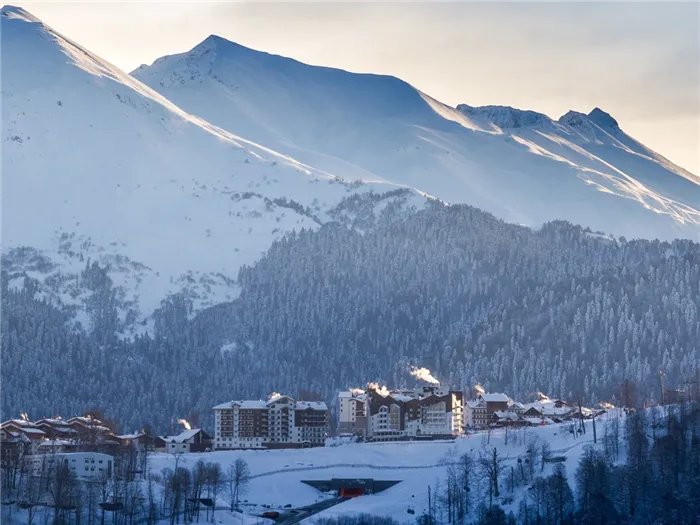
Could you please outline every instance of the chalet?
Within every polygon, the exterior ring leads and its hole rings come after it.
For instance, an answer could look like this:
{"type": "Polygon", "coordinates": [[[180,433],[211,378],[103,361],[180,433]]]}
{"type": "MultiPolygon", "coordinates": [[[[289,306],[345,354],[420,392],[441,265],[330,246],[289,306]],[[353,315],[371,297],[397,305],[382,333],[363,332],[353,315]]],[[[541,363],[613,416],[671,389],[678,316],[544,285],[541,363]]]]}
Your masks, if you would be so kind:
{"type": "Polygon", "coordinates": [[[21,439],[25,444],[25,449],[29,449],[31,453],[35,453],[39,444],[46,438],[46,434],[32,422],[24,419],[12,419],[1,424],[0,427],[11,435],[15,436],[20,435],[25,437],[21,439]]]}
{"type": "Polygon", "coordinates": [[[532,418],[542,417],[542,412],[535,407],[530,405],[527,409],[522,412],[522,416],[532,418]]]}
{"type": "Polygon", "coordinates": [[[497,411],[506,411],[510,400],[506,394],[500,393],[485,393],[480,395],[476,398],[483,401],[486,405],[486,412],[489,418],[497,411]]]}
{"type": "Polygon", "coordinates": [[[14,432],[9,429],[4,428],[0,428],[0,458],[3,465],[14,464],[24,455],[31,453],[32,443],[26,435],[20,432],[14,432]]]}
{"type": "Polygon", "coordinates": [[[167,448],[167,444],[165,438],[160,436],[155,436],[153,439],[153,451],[156,452],[166,452],[167,448]]]}
{"type": "Polygon", "coordinates": [[[569,418],[573,410],[565,401],[558,399],[551,399],[540,393],[538,400],[524,405],[524,410],[523,415],[529,417],[544,417],[549,418],[555,422],[560,422],[569,418]]]}
{"type": "Polygon", "coordinates": [[[522,418],[517,413],[508,411],[495,411],[492,415],[490,420],[491,424],[498,427],[513,426],[527,426],[528,422],[522,418]]]}
{"type": "Polygon", "coordinates": [[[46,418],[36,421],[36,426],[44,432],[49,439],[76,439],[78,436],[78,432],[65,421],[58,417],[56,418],[46,418]]]}
{"type": "Polygon", "coordinates": [[[522,403],[515,401],[509,401],[508,408],[506,409],[510,412],[513,412],[517,414],[521,414],[525,411],[524,406],[522,403]]]}
{"type": "Polygon", "coordinates": [[[49,454],[73,452],[78,448],[75,441],[55,439],[43,440],[38,446],[36,451],[41,454],[49,453],[49,454]]]}
{"type": "Polygon", "coordinates": [[[165,436],[162,438],[165,442],[166,446],[166,452],[173,454],[178,453],[203,452],[212,450],[212,438],[203,429],[190,429],[184,431],[178,435],[174,436],[165,436]]]}
{"type": "Polygon", "coordinates": [[[475,400],[470,400],[465,403],[465,420],[467,428],[483,428],[493,423],[493,414],[497,412],[520,412],[522,407],[519,403],[515,404],[506,394],[498,393],[480,393],[475,400]],[[509,409],[512,405],[513,410],[509,409]]]}
{"type": "Polygon", "coordinates": [[[80,416],[76,417],[73,417],[67,420],[67,425],[74,429],[82,439],[86,438],[91,439],[97,436],[113,436],[111,429],[106,426],[98,419],[88,416],[80,416]]]}
{"type": "MultiPolygon", "coordinates": [[[[122,446],[131,447],[137,450],[155,451],[157,445],[156,440],[162,440],[161,438],[149,435],[144,432],[138,432],[138,433],[119,435],[115,436],[122,446]]],[[[165,444],[163,441],[163,449],[165,449],[165,444]]]]}

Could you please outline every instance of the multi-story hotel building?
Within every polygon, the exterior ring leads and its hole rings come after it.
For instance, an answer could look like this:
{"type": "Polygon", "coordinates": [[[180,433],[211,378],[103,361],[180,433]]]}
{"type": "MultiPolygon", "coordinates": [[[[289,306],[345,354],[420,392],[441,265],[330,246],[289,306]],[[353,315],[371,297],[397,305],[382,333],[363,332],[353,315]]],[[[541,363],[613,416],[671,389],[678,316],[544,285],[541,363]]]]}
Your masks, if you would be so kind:
{"type": "Polygon", "coordinates": [[[328,431],[328,410],[326,404],[321,402],[296,401],[288,396],[275,396],[267,401],[232,401],[215,406],[215,429],[214,448],[218,450],[227,449],[266,448],[299,448],[305,446],[324,446],[328,431]]]}
{"type": "Polygon", "coordinates": [[[356,390],[341,392],[339,396],[339,429],[341,433],[353,433],[374,441],[383,441],[410,438],[420,438],[429,439],[453,437],[463,433],[463,396],[461,392],[435,386],[425,386],[410,390],[379,391],[371,388],[366,392],[356,390]]]}

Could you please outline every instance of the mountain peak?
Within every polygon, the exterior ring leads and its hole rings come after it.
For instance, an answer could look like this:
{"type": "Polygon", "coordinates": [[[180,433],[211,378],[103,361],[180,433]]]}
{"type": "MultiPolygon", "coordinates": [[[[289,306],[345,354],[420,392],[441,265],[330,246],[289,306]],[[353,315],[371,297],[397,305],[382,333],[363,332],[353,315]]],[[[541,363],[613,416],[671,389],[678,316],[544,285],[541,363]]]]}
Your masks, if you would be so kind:
{"type": "Polygon", "coordinates": [[[596,107],[588,114],[588,118],[593,122],[599,126],[604,129],[619,129],[619,125],[617,121],[608,113],[604,111],[597,107],[596,107]]]}
{"type": "Polygon", "coordinates": [[[580,126],[585,123],[590,121],[586,114],[572,110],[569,111],[559,118],[558,122],[572,126],[580,126]]]}
{"type": "Polygon", "coordinates": [[[486,106],[473,107],[466,104],[459,104],[456,109],[466,115],[476,116],[484,118],[496,125],[502,129],[528,127],[551,123],[551,119],[544,114],[529,110],[523,110],[507,106],[496,106],[492,105],[486,106]]]}
{"type": "Polygon", "coordinates": [[[4,17],[11,18],[21,19],[27,22],[42,23],[39,19],[21,7],[14,6],[10,5],[5,5],[0,8],[0,15],[4,17]]]}
{"type": "Polygon", "coordinates": [[[198,51],[214,49],[221,51],[225,50],[229,51],[234,50],[246,50],[251,51],[250,49],[237,43],[215,34],[211,34],[191,50],[194,51],[198,51]]]}
{"type": "Polygon", "coordinates": [[[225,38],[215,34],[211,34],[200,43],[200,45],[206,44],[209,45],[233,44],[234,43],[225,38]]]}

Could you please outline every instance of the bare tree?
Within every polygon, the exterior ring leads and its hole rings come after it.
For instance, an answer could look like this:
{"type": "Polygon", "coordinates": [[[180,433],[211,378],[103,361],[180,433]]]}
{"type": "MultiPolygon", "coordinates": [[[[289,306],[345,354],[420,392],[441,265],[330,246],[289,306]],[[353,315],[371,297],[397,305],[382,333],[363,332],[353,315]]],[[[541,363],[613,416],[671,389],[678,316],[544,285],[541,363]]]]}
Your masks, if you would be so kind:
{"type": "Polygon", "coordinates": [[[246,491],[248,485],[250,480],[250,471],[247,463],[244,459],[239,457],[229,466],[228,473],[228,481],[231,500],[231,509],[232,511],[238,506],[239,496],[246,491]]]}
{"type": "Polygon", "coordinates": [[[215,462],[209,462],[206,467],[207,477],[208,496],[212,501],[211,523],[214,523],[214,513],[216,508],[217,496],[221,491],[224,481],[224,476],[220,464],[215,462]]]}
{"type": "Polygon", "coordinates": [[[551,446],[548,441],[543,441],[540,448],[540,455],[541,467],[540,472],[544,472],[545,464],[551,459],[552,453],[551,446]]]}
{"type": "Polygon", "coordinates": [[[475,467],[475,463],[471,453],[465,453],[460,456],[459,466],[461,482],[463,490],[463,495],[462,506],[460,514],[462,516],[468,516],[470,511],[471,493],[471,484],[475,467]]]}
{"type": "Polygon", "coordinates": [[[479,460],[479,465],[483,474],[489,481],[489,507],[492,507],[493,503],[493,497],[497,498],[500,496],[499,487],[499,479],[506,466],[507,457],[500,455],[494,446],[491,453],[486,455],[480,453],[479,460]]]}
{"type": "Polygon", "coordinates": [[[537,436],[532,436],[529,440],[527,444],[526,455],[526,460],[529,478],[528,476],[529,481],[533,480],[535,471],[538,454],[540,449],[540,445],[541,439],[537,436]]]}

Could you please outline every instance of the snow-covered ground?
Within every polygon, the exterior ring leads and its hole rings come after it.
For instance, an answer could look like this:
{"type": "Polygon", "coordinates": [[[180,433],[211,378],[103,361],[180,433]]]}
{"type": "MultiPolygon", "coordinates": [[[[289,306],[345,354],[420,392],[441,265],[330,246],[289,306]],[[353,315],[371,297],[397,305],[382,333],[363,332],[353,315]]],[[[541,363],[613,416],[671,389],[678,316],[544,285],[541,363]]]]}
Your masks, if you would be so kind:
{"type": "MultiPolygon", "coordinates": [[[[452,441],[348,444],[330,447],[296,450],[247,451],[218,451],[207,453],[184,455],[178,465],[190,468],[199,460],[219,462],[224,470],[238,457],[245,459],[250,468],[252,478],[247,492],[242,498],[248,504],[242,508],[247,512],[258,513],[266,505],[284,512],[284,505],[300,507],[323,500],[327,496],[305,484],[301,480],[340,478],[371,478],[381,480],[401,480],[399,484],[378,494],[364,496],[341,503],[305,521],[310,522],[320,516],[367,513],[392,517],[401,523],[415,523],[415,517],[427,509],[429,485],[433,491],[439,482],[444,487],[447,464],[457,460],[462,453],[471,452],[475,459],[495,448],[508,459],[508,465],[516,466],[519,457],[524,460],[529,441],[536,437],[551,444],[552,456],[566,456],[565,464],[573,491],[573,478],[584,445],[593,443],[592,421],[586,421],[586,434],[573,436],[569,431],[570,423],[508,431],[508,444],[504,430],[475,434],[452,441]],[[407,513],[409,508],[415,510],[415,515],[407,513]]],[[[151,469],[156,472],[165,467],[174,467],[174,457],[168,454],[155,454],[150,459],[151,469]]],[[[608,418],[624,417],[617,411],[612,412],[597,418],[598,446],[602,447],[603,427],[608,418]]],[[[525,488],[519,487],[514,494],[510,494],[502,482],[502,496],[515,500],[504,507],[517,511],[517,504],[525,488]]],[[[542,474],[550,475],[553,464],[548,464],[542,474]]],[[[480,485],[487,487],[487,480],[480,480],[480,485]]],[[[475,479],[481,479],[476,467],[475,479]]]]}

